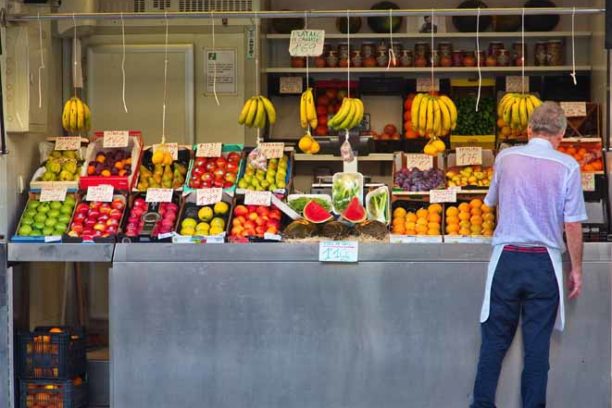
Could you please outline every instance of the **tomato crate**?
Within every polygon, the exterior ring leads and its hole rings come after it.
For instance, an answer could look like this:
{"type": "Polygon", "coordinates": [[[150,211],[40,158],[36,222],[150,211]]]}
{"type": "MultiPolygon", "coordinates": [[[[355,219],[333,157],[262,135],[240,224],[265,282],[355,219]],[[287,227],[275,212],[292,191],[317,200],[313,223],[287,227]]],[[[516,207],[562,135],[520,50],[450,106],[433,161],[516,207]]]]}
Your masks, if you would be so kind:
{"type": "Polygon", "coordinates": [[[66,380],[20,380],[20,407],[60,408],[83,408],[88,406],[87,385],[85,381],[80,377],[66,380]]]}
{"type": "Polygon", "coordinates": [[[18,374],[21,379],[69,379],[86,373],[86,343],[84,331],[80,329],[75,329],[68,327],[37,327],[33,332],[19,333],[17,337],[18,374]]]}

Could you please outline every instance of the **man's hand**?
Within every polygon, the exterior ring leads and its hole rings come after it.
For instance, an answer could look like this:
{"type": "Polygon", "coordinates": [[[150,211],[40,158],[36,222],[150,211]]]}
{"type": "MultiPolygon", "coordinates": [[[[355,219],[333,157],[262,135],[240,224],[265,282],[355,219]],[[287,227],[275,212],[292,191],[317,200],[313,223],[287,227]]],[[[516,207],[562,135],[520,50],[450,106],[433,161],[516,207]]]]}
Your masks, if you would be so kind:
{"type": "Polygon", "coordinates": [[[581,268],[572,268],[569,274],[568,279],[569,299],[576,299],[580,294],[582,290],[582,272],[581,268]]]}

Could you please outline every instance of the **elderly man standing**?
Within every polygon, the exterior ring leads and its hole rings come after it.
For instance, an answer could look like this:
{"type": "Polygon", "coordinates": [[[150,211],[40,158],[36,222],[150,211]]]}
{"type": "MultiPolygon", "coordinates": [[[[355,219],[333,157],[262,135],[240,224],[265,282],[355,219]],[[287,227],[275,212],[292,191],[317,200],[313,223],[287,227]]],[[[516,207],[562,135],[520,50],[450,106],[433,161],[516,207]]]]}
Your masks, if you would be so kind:
{"type": "Polygon", "coordinates": [[[582,222],[587,219],[584,202],[579,164],[571,157],[556,150],[566,130],[566,119],[563,111],[556,103],[546,102],[534,111],[529,121],[528,131],[529,141],[528,145],[504,149],[496,158],[494,179],[485,201],[486,205],[498,207],[498,223],[493,239],[494,250],[490,261],[480,321],[482,341],[473,398],[473,408],[495,407],[495,395],[503,359],[512,342],[520,317],[524,344],[524,365],[521,382],[522,404],[524,408],[545,407],[549,364],[549,348],[553,327],[562,331],[564,324],[563,282],[561,254],[566,250],[562,234],[565,230],[571,262],[569,277],[569,299],[575,298],[580,294],[582,283],[582,222]]]}

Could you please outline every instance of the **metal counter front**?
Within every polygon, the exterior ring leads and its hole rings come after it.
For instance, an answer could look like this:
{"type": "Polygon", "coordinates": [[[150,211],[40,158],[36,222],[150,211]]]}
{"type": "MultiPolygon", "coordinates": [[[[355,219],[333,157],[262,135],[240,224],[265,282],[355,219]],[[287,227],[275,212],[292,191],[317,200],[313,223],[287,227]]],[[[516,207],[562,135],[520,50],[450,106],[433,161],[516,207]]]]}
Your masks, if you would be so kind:
{"type": "MultiPolygon", "coordinates": [[[[490,247],[483,245],[360,245],[358,264],[319,264],[317,245],[285,244],[215,245],[117,244],[110,278],[111,398],[114,407],[205,406],[219,408],[321,408],[424,407],[466,408],[470,398],[480,341],[478,320],[490,247]]],[[[586,244],[583,297],[568,304],[566,332],[553,334],[548,405],[558,408],[610,407],[611,337],[610,266],[612,244],[586,244]]],[[[499,407],[520,407],[521,347],[516,339],[506,359],[498,392],[499,407]]]]}

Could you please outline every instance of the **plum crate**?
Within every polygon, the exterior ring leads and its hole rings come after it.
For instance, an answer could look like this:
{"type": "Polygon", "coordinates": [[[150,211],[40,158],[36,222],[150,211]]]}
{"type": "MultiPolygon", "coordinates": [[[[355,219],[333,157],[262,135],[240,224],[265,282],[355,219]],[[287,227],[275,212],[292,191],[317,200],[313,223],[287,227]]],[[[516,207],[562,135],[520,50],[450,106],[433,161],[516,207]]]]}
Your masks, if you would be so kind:
{"type": "Polygon", "coordinates": [[[19,380],[20,390],[20,407],[60,408],[84,408],[88,406],[87,385],[85,381],[80,377],[76,377],[70,380],[19,380]]]}
{"type": "Polygon", "coordinates": [[[69,379],[86,373],[86,343],[84,331],[80,329],[75,329],[68,327],[37,327],[33,332],[21,333],[17,335],[17,360],[18,374],[20,378],[39,379],[69,379]]]}

